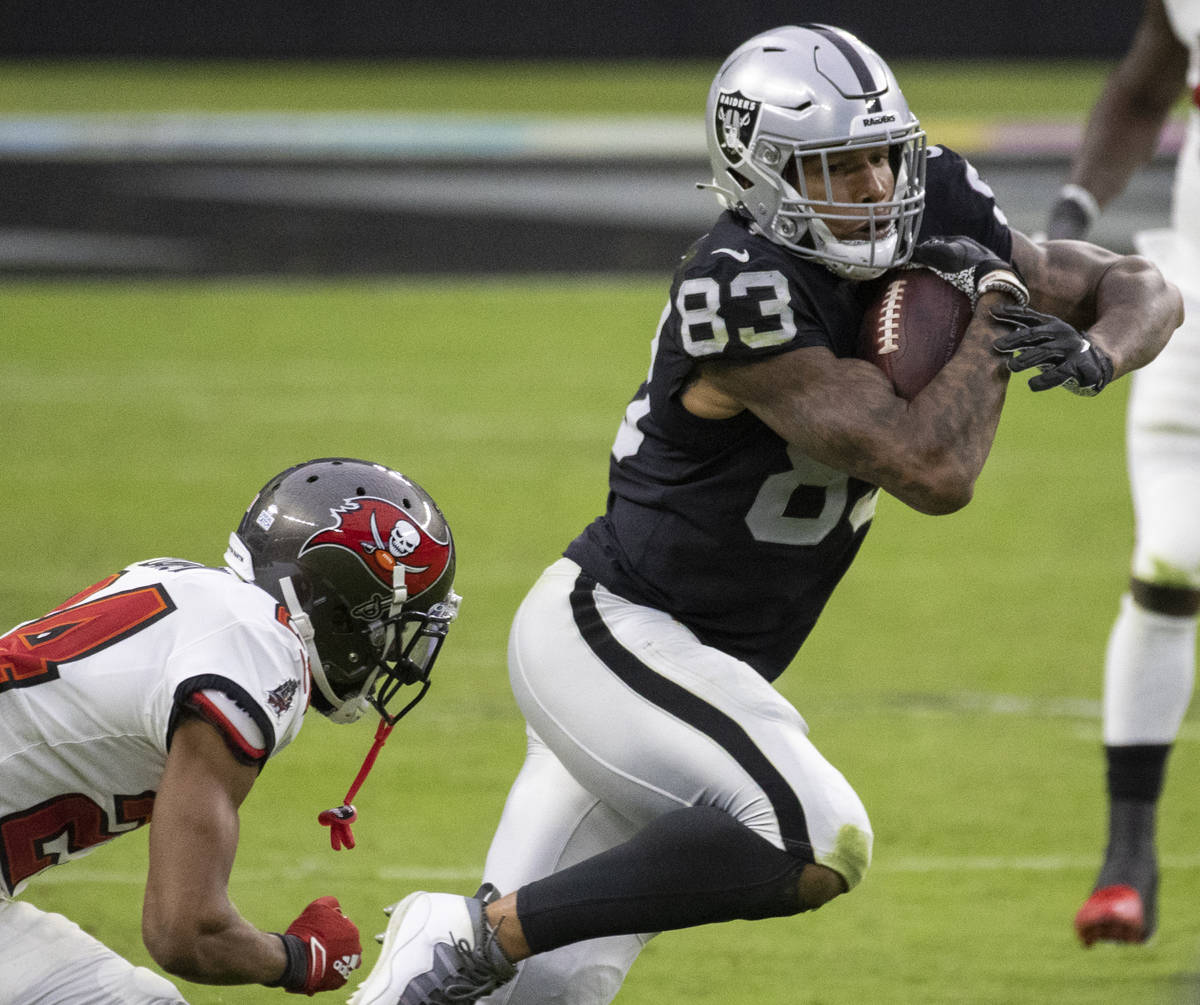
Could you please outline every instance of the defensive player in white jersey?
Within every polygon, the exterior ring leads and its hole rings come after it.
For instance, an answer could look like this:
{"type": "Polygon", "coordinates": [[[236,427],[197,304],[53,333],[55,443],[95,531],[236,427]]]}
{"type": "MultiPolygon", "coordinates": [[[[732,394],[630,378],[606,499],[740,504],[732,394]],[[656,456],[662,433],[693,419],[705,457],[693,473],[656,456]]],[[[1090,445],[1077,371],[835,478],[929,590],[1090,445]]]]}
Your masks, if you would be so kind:
{"type": "Polygon", "coordinates": [[[373,706],[387,730],[417,699],[397,711],[392,707],[405,684],[420,698],[456,607],[453,545],[447,524],[431,498],[411,480],[380,465],[349,459],[324,459],[291,468],[267,482],[230,538],[225,567],[213,568],[169,557],[135,563],[0,637],[0,944],[0,1004],[40,1005],[182,1003],[174,984],[147,968],[135,967],[61,915],[45,912],[17,895],[46,869],[93,851],[101,844],[150,822],[142,933],[149,954],[166,972],[199,984],[262,984],[308,995],[341,987],[361,961],[359,933],[331,895],[313,900],[284,934],[260,931],[228,899],[227,882],[236,852],[239,808],[264,765],[296,737],[309,702],[336,722],[352,722],[373,706]]]}
{"type": "Polygon", "coordinates": [[[869,869],[873,831],[851,782],[814,747],[801,714],[771,685],[792,661],[869,530],[880,488],[926,514],[948,513],[967,504],[995,434],[1011,370],[1037,369],[1030,386],[1096,394],[1112,379],[1152,359],[1179,321],[1179,296],[1148,262],[1075,242],[1044,249],[1009,229],[990,191],[961,155],[930,146],[885,63],[855,36],[824,24],[771,30],[736,49],[710,88],[707,124],[714,185],[726,210],[679,262],[651,349],[651,366],[625,413],[610,456],[608,509],[574,539],[526,595],[509,634],[509,670],[514,693],[528,725],[528,752],[491,844],[478,896],[413,893],[393,910],[380,960],[352,999],[355,1005],[437,1005],[478,1000],[526,1005],[602,1005],[612,1000],[649,933],[735,919],[792,915],[817,908],[856,886],[869,869]],[[879,369],[855,357],[857,337],[874,278],[907,261],[960,283],[977,308],[959,351],[910,403],[897,396],[879,369]]]}
{"type": "Polygon", "coordinates": [[[1188,93],[1192,104],[1176,168],[1170,229],[1137,233],[1134,243],[1183,292],[1186,319],[1157,361],[1134,377],[1127,416],[1127,446],[1136,533],[1128,592],[1123,596],[1106,652],[1103,713],[1109,811],[1107,851],[1093,891],[1075,918],[1076,929],[1085,946],[1099,940],[1142,943],[1155,932],[1157,891],[1156,816],[1169,753],[1189,705],[1194,685],[1197,615],[1200,611],[1200,159],[1200,0],[1148,0],[1132,44],[1108,82],[1091,114],[1067,184],[1052,209],[1047,230],[1048,238],[1083,238],[1101,209],[1122,192],[1134,171],[1154,155],[1164,124],[1181,94],[1188,93]]]}

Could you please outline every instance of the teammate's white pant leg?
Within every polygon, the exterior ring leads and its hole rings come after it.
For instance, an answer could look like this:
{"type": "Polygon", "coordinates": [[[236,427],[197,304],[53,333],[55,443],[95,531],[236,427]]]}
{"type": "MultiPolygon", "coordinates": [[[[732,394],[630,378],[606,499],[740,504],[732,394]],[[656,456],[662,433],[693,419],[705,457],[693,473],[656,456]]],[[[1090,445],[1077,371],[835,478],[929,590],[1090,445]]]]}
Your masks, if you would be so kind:
{"type": "MultiPolygon", "coordinates": [[[[489,850],[483,878],[504,894],[632,838],[637,829],[576,783],[551,751],[529,730],[527,758],[509,794],[502,816],[489,850]]],[[[563,947],[524,961],[515,979],[484,1001],[488,1005],[605,1005],[613,999],[648,936],[629,935],[593,940],[563,947]]]]}
{"type": "MultiPolygon", "coordinates": [[[[845,778],[814,748],[801,715],[749,665],[700,643],[690,631],[662,612],[632,604],[599,587],[573,598],[579,567],[562,559],[544,572],[519,609],[510,635],[509,664],[513,692],[531,728],[529,755],[510,796],[489,855],[485,878],[505,892],[626,840],[657,816],[694,804],[721,808],[781,849],[810,845],[816,861],[839,871],[853,888],[869,865],[872,837],[865,809],[845,778]]],[[[529,959],[511,988],[487,1000],[515,1005],[605,1005],[616,993],[643,940],[630,937],[582,943],[529,959]]]]}
{"type": "Polygon", "coordinates": [[[1172,744],[1176,737],[1191,699],[1193,689],[1196,639],[1196,619],[1189,617],[1173,617],[1145,610],[1126,594],[1121,601],[1121,610],[1110,636],[1106,656],[1103,713],[1103,742],[1111,746],[1172,744]]]}
{"type": "MultiPolygon", "coordinates": [[[[1185,320],[1157,359],[1133,375],[1127,422],[1128,462],[1136,525],[1136,541],[1132,561],[1132,575],[1154,585],[1200,589],[1200,288],[1200,259],[1170,230],[1138,234],[1138,250],[1150,257],[1184,293],[1185,320]]],[[[1126,596],[1110,637],[1105,666],[1104,740],[1109,745],[1168,744],[1174,741],[1191,699],[1195,675],[1196,619],[1148,612],[1126,596]]]]}
{"type": "Polygon", "coordinates": [[[135,966],[83,931],[77,924],[58,914],[43,911],[27,902],[0,898],[0,942],[5,948],[0,957],[0,1005],[186,1005],[185,1000],[169,981],[145,968],[135,966]]]}

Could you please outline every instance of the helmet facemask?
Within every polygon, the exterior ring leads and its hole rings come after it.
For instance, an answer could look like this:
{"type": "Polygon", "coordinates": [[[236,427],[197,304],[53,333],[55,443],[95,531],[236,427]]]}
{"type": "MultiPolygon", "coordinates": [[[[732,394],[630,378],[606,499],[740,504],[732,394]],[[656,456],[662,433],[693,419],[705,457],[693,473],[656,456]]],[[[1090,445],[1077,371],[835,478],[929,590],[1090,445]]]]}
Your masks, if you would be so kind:
{"type": "Polygon", "coordinates": [[[460,598],[451,591],[443,601],[434,604],[427,610],[406,610],[402,585],[387,617],[369,622],[357,621],[343,603],[319,605],[313,611],[316,657],[310,659],[316,691],[314,702],[331,720],[341,723],[356,721],[371,706],[387,723],[394,724],[422,698],[429,687],[431,671],[457,612],[460,598]],[[421,685],[418,693],[409,701],[401,689],[409,685],[421,685]]]}
{"type": "Polygon", "coordinates": [[[834,190],[828,163],[831,156],[883,146],[878,138],[849,142],[836,147],[821,147],[812,152],[768,138],[758,140],[753,158],[765,175],[768,161],[778,165],[779,207],[769,226],[770,237],[799,256],[819,261],[841,277],[859,280],[872,279],[910,259],[923,212],[926,144],[925,135],[914,123],[900,140],[887,143],[894,181],[892,197],[876,202],[837,202],[821,195],[834,190]],[[831,226],[843,222],[861,229],[862,237],[836,237],[831,226]],[[810,193],[806,165],[822,179],[822,192],[810,193]]]}
{"type": "Polygon", "coordinates": [[[426,610],[408,609],[402,566],[396,566],[391,607],[383,617],[367,620],[355,617],[346,601],[333,588],[315,589],[304,574],[280,579],[278,586],[291,615],[292,623],[306,643],[314,687],[313,701],[319,711],[336,723],[354,723],[372,706],[386,723],[394,724],[423,697],[429,686],[431,672],[461,600],[452,590],[426,610]],[[420,692],[403,706],[399,700],[402,686],[420,684],[420,692]]]}

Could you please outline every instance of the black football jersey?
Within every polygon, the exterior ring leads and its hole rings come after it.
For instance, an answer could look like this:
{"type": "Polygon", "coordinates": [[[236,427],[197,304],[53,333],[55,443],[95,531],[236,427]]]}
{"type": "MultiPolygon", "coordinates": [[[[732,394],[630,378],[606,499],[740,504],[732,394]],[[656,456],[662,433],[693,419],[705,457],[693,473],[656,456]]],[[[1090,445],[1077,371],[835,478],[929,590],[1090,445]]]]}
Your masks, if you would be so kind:
{"type": "MultiPolygon", "coordinates": [[[[750,229],[749,223],[727,211],[681,260],[652,346],[650,372],[627,408],[611,454],[607,509],[564,552],[615,594],[671,613],[705,642],[748,662],[770,681],[786,668],[811,630],[828,598],[853,560],[870,526],[878,489],[803,455],[747,410],[725,420],[704,420],[687,411],[679,399],[695,364],[706,359],[751,360],[820,344],[841,357],[853,356],[870,284],[841,279],[818,263],[805,261],[750,229]]],[[[965,159],[936,146],[928,153],[926,206],[919,236],[969,235],[1009,260],[1012,237],[991,193],[965,159]]]]}

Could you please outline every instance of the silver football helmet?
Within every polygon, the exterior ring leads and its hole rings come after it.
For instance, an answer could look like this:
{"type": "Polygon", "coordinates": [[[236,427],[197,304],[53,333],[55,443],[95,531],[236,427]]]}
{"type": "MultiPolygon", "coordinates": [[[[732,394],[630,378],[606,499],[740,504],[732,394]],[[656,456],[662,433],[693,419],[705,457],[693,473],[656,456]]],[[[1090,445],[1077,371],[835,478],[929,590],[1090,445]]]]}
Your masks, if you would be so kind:
{"type": "Polygon", "coordinates": [[[725,60],[714,80],[708,95],[706,129],[713,179],[711,186],[724,206],[750,217],[765,236],[801,257],[820,262],[838,275],[857,280],[874,278],[909,259],[924,208],[926,144],[924,132],[910,110],[890,69],[872,49],[844,30],[819,24],[775,28],[746,41],[725,60]],[[810,196],[805,178],[805,161],[822,172],[825,193],[831,190],[828,159],[831,154],[887,145],[896,186],[890,199],[872,203],[828,202],[820,192],[810,196]],[[839,239],[830,231],[829,222],[841,219],[862,224],[862,239],[839,239]]]}

